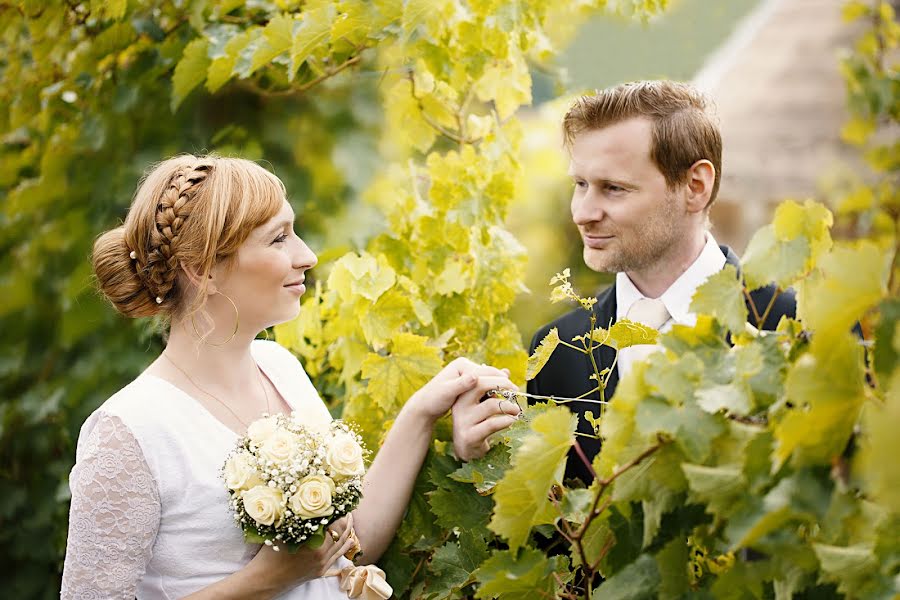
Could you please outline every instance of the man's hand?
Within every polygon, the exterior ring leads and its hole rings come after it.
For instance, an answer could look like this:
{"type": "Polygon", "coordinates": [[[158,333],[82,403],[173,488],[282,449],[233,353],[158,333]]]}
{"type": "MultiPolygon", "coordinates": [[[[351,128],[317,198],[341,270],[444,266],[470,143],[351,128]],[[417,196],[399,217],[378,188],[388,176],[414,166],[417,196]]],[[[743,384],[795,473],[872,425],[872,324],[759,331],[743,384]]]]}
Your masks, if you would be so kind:
{"type": "Polygon", "coordinates": [[[516,419],[520,412],[518,405],[510,401],[491,397],[481,401],[488,391],[499,388],[516,389],[508,377],[508,372],[483,365],[472,368],[469,372],[478,377],[478,383],[470,390],[460,395],[452,408],[454,452],[462,460],[469,460],[483,456],[490,448],[487,440],[489,436],[510,426],[516,419]]]}

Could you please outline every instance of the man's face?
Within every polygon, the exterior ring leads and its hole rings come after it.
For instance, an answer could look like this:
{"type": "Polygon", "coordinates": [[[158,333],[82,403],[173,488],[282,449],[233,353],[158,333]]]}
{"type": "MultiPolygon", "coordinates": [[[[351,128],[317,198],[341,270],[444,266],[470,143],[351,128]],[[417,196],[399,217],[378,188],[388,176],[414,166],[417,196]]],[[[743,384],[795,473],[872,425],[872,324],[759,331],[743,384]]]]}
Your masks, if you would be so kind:
{"type": "Polygon", "coordinates": [[[575,182],[571,206],[572,215],[584,242],[584,260],[590,269],[600,272],[625,272],[642,271],[661,261],[684,234],[688,225],[683,195],[668,188],[664,177],[650,158],[652,122],[644,118],[634,118],[599,129],[583,131],[574,139],[571,150],[570,174],[575,182]]]}

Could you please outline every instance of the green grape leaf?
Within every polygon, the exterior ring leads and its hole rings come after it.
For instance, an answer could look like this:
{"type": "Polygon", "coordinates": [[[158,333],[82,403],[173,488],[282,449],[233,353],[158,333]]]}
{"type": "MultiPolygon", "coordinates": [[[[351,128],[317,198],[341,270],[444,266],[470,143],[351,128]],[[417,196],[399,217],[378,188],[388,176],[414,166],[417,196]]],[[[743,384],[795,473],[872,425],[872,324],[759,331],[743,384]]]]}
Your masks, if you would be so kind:
{"type": "Polygon", "coordinates": [[[864,411],[863,430],[867,435],[856,461],[859,471],[866,482],[872,497],[895,514],[900,515],[900,463],[897,459],[900,454],[900,438],[897,434],[897,423],[900,423],[900,372],[895,365],[895,375],[887,384],[882,379],[882,385],[889,385],[882,405],[866,405],[864,411]]]}
{"type": "Polygon", "coordinates": [[[830,229],[833,224],[833,216],[829,209],[823,204],[807,199],[802,205],[794,201],[788,200],[778,205],[772,223],[778,240],[787,241],[803,237],[807,242],[810,250],[809,257],[805,270],[812,269],[823,253],[830,249],[832,242],[830,234],[830,229]]]}
{"type": "Polygon", "coordinates": [[[427,594],[436,594],[436,598],[448,598],[452,592],[457,591],[472,581],[474,572],[481,563],[488,558],[487,548],[483,540],[472,535],[468,531],[460,535],[458,541],[448,541],[436,550],[431,560],[430,570],[434,575],[428,579],[427,588],[427,594]]]}
{"type": "Polygon", "coordinates": [[[190,92],[204,81],[210,61],[207,55],[208,49],[208,41],[204,38],[197,38],[188,43],[174,71],[172,82],[171,110],[174,112],[190,92]]]}
{"type": "Polygon", "coordinates": [[[748,392],[747,386],[734,383],[714,386],[696,391],[697,405],[706,412],[714,414],[722,410],[731,415],[746,416],[751,412],[753,405],[752,398],[748,392]]]}
{"type": "Polygon", "coordinates": [[[512,466],[497,485],[494,494],[496,504],[494,513],[489,526],[492,531],[507,538],[511,549],[516,550],[524,544],[532,527],[539,524],[555,522],[557,514],[548,497],[550,486],[561,481],[568,451],[574,441],[573,433],[578,418],[566,408],[556,407],[537,415],[531,423],[531,433],[526,436],[512,459],[512,466]]]}
{"type": "Polygon", "coordinates": [[[874,367],[879,379],[888,382],[900,362],[900,298],[890,298],[881,303],[879,310],[879,323],[875,329],[874,367]]]}
{"type": "Polygon", "coordinates": [[[528,358],[526,372],[526,380],[531,380],[535,378],[548,361],[560,342],[557,328],[552,328],[528,358]]]}
{"type": "Polygon", "coordinates": [[[827,580],[839,582],[838,590],[846,594],[854,595],[872,576],[878,569],[878,561],[874,553],[872,544],[861,544],[843,547],[816,543],[812,546],[827,580]]]}
{"type": "Polygon", "coordinates": [[[416,391],[441,369],[442,365],[440,350],[427,344],[429,338],[409,333],[400,333],[390,341],[390,354],[383,356],[371,352],[361,364],[362,378],[368,380],[367,392],[386,410],[401,405],[416,391]]]}
{"type": "Polygon", "coordinates": [[[642,554],[637,560],[604,581],[597,589],[597,597],[606,600],[651,600],[657,598],[658,589],[662,582],[659,568],[655,559],[647,554],[642,554]]]}
{"type": "MultiPolygon", "coordinates": [[[[607,343],[609,346],[620,350],[631,346],[638,345],[653,344],[657,343],[659,335],[656,330],[640,323],[626,319],[619,320],[608,330],[609,336],[607,343]]],[[[603,330],[595,330],[595,341],[597,341],[598,332],[603,330]]]]}
{"type": "Polygon", "coordinates": [[[743,287],[738,277],[735,267],[727,264],[723,269],[710,277],[701,285],[697,289],[691,301],[691,311],[698,314],[707,314],[715,317],[734,334],[744,331],[747,320],[747,310],[742,291],[743,287]]]}
{"type": "Polygon", "coordinates": [[[512,600],[532,600],[539,596],[555,597],[558,585],[554,574],[559,575],[563,581],[568,580],[568,561],[562,556],[547,557],[543,552],[529,548],[522,548],[518,552],[513,550],[495,550],[487,560],[483,562],[474,574],[480,585],[476,592],[476,598],[483,599],[512,600]]]}
{"type": "Polygon", "coordinates": [[[495,444],[484,457],[466,462],[456,471],[449,476],[452,480],[473,484],[478,494],[484,495],[492,493],[498,482],[511,464],[511,456],[510,449],[502,444],[495,444]]]}
{"type": "Polygon", "coordinates": [[[404,325],[413,318],[413,311],[408,296],[394,287],[381,295],[375,303],[367,309],[359,312],[359,323],[366,341],[377,351],[383,349],[393,335],[402,329],[404,325]]]}
{"type": "Polygon", "coordinates": [[[831,252],[818,261],[820,272],[802,281],[798,288],[798,318],[818,337],[839,337],[861,319],[865,312],[880,301],[886,293],[886,278],[888,271],[885,252],[870,240],[856,243],[843,242],[835,244],[831,252]]]}
{"type": "Polygon", "coordinates": [[[269,63],[279,55],[286,52],[292,48],[293,38],[293,29],[297,20],[289,14],[275,15],[263,29],[261,41],[252,56],[252,60],[247,75],[248,76],[263,66],[269,63]]]}
{"type": "Polygon", "coordinates": [[[701,463],[706,460],[710,453],[713,440],[725,430],[721,418],[702,411],[695,404],[684,404],[677,407],[655,399],[648,399],[638,405],[635,418],[638,430],[645,436],[649,437],[657,433],[664,433],[672,437],[677,444],[691,461],[701,463]]]}
{"type": "Polygon", "coordinates": [[[227,39],[223,47],[221,55],[216,56],[209,65],[207,73],[206,88],[211,93],[215,93],[226,83],[231,79],[238,59],[243,50],[259,35],[259,29],[248,29],[227,39]]]}
{"type": "Polygon", "coordinates": [[[742,275],[747,288],[752,290],[773,284],[783,289],[789,288],[802,273],[810,256],[809,246],[805,239],[800,238],[784,241],[778,239],[773,225],[768,225],[756,231],[742,256],[742,275]]]}
{"type": "Polygon", "coordinates": [[[722,515],[729,511],[736,499],[739,499],[746,489],[746,481],[740,467],[711,467],[687,463],[682,463],[681,467],[688,482],[689,492],[689,500],[706,504],[712,513],[722,515]]]}
{"type": "Polygon", "coordinates": [[[775,433],[776,445],[773,458],[773,468],[777,468],[792,456],[797,464],[828,463],[843,451],[855,425],[864,397],[864,371],[862,350],[853,334],[846,333],[832,338],[814,338],[808,353],[800,357],[789,369],[785,385],[786,398],[792,405],[776,415],[775,433]]]}
{"type": "Polygon", "coordinates": [[[445,479],[441,486],[430,495],[429,502],[438,524],[449,530],[456,528],[466,531],[484,531],[487,526],[493,505],[491,498],[474,493],[471,486],[465,483],[460,483],[450,479],[445,479]]]}
{"type": "Polygon", "coordinates": [[[334,265],[328,279],[328,287],[336,291],[344,302],[353,302],[356,296],[361,296],[373,302],[377,301],[379,297],[394,285],[396,281],[396,273],[384,256],[380,255],[376,257],[368,253],[364,252],[358,255],[353,252],[342,256],[334,265]]]}
{"type": "Polygon", "coordinates": [[[298,70],[314,51],[327,46],[336,14],[336,10],[333,3],[322,0],[317,0],[306,4],[299,20],[294,22],[292,34],[292,42],[290,52],[290,66],[288,72],[288,80],[292,81],[298,70]]]}

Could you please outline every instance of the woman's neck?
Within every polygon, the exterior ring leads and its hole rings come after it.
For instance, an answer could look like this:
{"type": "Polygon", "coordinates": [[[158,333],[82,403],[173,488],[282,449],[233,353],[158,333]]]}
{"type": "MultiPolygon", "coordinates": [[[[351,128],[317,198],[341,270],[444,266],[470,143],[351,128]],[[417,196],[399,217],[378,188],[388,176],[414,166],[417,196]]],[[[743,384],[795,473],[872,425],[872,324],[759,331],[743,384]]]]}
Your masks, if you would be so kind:
{"type": "MultiPolygon", "coordinates": [[[[213,395],[226,397],[251,393],[255,397],[259,392],[259,376],[257,364],[250,351],[251,343],[254,338],[240,331],[225,344],[218,346],[200,341],[190,327],[185,327],[183,322],[173,322],[167,344],[162,356],[147,370],[168,379],[175,372],[179,372],[190,380],[192,384],[213,395]]],[[[210,341],[215,342],[215,336],[210,341]]]]}

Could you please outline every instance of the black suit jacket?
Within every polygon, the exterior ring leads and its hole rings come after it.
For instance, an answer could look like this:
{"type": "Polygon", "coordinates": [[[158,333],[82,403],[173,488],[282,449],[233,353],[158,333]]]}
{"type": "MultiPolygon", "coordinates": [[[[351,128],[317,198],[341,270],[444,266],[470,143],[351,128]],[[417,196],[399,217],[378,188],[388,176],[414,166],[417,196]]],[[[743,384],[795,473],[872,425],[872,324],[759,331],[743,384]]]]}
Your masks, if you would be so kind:
{"type": "MultiPolygon", "coordinates": [[[[589,358],[584,354],[560,345],[537,377],[527,383],[527,391],[532,394],[573,398],[581,395],[592,387],[593,381],[588,378],[593,372],[589,358]]],[[[575,336],[582,335],[590,330],[589,312],[579,307],[538,330],[531,341],[530,354],[552,328],[557,327],[561,340],[570,341],[575,336]]],[[[616,293],[614,284],[598,295],[593,311],[597,318],[596,325],[605,328],[616,319],[616,293]]],[[[774,330],[782,316],[795,317],[796,303],[794,292],[789,289],[778,296],[770,313],[763,325],[763,329],[774,330]]],[[[566,472],[566,478],[576,477],[588,485],[592,478],[586,466],[573,450],[569,455],[566,472]]],[[[754,304],[760,312],[769,304],[774,293],[774,285],[750,292],[754,304]]],[[[593,352],[599,369],[611,368],[616,351],[606,346],[602,346],[593,352]]],[[[592,438],[579,437],[579,443],[591,462],[600,449],[600,441],[592,438]]],[[[565,405],[580,416],[589,411],[598,417],[598,404],[575,401],[565,405]]],[[[611,373],[605,395],[606,400],[612,398],[619,380],[617,367],[611,373]]],[[[735,266],[740,273],[739,259],[728,246],[720,246],[728,264],[735,266]]],[[[580,417],[578,431],[589,434],[593,433],[590,423],[580,417]]],[[[599,400],[599,391],[587,398],[599,400]]]]}

